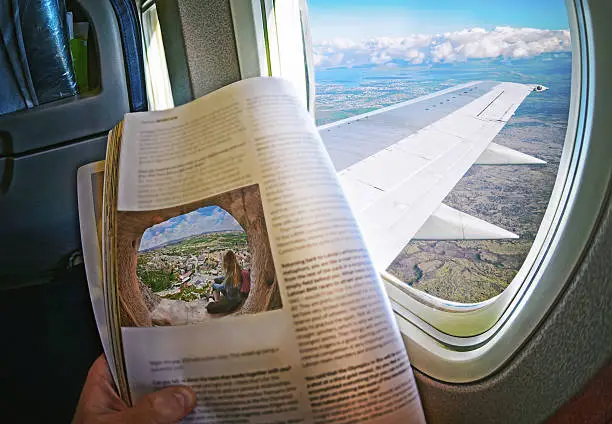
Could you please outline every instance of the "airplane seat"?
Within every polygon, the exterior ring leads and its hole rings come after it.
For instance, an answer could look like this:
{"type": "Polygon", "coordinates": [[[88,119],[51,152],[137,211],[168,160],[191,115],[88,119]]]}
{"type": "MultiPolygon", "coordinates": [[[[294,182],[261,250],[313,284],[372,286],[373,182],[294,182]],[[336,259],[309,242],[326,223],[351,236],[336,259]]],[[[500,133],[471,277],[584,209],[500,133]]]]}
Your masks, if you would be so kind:
{"type": "MultiPolygon", "coordinates": [[[[94,69],[88,81],[94,91],[37,107],[0,116],[0,320],[6,327],[2,340],[0,378],[5,384],[0,402],[0,417],[3,422],[70,422],[88,367],[102,351],[92,312],[84,269],[76,252],[81,249],[76,196],[76,172],[81,165],[104,159],[107,133],[129,111],[148,110],[146,92],[140,22],[134,0],[66,0],[68,7],[74,9],[75,19],[86,18],[91,26],[89,41],[95,48],[88,52],[88,66],[94,69]],[[99,68],[99,81],[94,70],[99,68]]],[[[172,1],[158,0],[156,4],[160,17],[175,105],[180,105],[241,78],[229,0],[184,0],[172,1]]]]}
{"type": "Polygon", "coordinates": [[[70,422],[88,367],[102,351],[91,307],[84,268],[79,252],[81,248],[76,193],[76,175],[78,167],[91,162],[104,159],[107,133],[127,112],[147,110],[141,31],[136,7],[132,0],[66,0],[67,9],[72,11],[75,21],[87,21],[89,25],[87,54],[88,88],[73,96],[0,115],[0,321],[4,323],[0,353],[0,380],[5,382],[0,407],[2,422],[70,422]]]}

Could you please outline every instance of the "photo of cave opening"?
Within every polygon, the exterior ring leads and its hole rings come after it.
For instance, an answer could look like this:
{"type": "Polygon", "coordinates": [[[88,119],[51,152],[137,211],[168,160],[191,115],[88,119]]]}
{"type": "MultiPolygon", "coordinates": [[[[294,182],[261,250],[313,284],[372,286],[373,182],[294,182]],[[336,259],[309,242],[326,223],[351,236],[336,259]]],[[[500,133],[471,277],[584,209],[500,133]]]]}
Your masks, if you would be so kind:
{"type": "Polygon", "coordinates": [[[129,273],[124,277],[130,284],[119,284],[120,299],[136,299],[132,304],[121,303],[121,318],[123,326],[168,326],[194,324],[225,316],[257,313],[282,307],[258,185],[251,185],[187,205],[154,211],[119,213],[118,223],[119,253],[118,273],[129,273]],[[126,246],[130,251],[124,253],[120,246],[126,246]],[[137,295],[121,295],[128,290],[137,295]],[[130,266],[122,266],[121,261],[130,266]]]}

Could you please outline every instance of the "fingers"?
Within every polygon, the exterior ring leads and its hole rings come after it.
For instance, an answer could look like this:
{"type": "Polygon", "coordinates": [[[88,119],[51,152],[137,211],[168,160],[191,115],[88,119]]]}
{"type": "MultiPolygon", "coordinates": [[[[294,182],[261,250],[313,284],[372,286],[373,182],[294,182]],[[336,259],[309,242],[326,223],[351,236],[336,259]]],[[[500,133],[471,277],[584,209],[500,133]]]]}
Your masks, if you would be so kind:
{"type": "Polygon", "coordinates": [[[123,410],[127,408],[126,404],[120,399],[114,388],[113,380],[104,355],[100,355],[92,365],[89,370],[73,419],[73,423],[83,423],[92,422],[89,417],[123,410]]]}
{"type": "Polygon", "coordinates": [[[167,424],[176,423],[189,414],[196,404],[196,395],[190,388],[181,386],[169,387],[148,395],[139,400],[133,408],[128,408],[115,391],[112,378],[106,360],[103,355],[94,362],[89,371],[72,424],[90,423],[141,424],[167,424]]]}
{"type": "Polygon", "coordinates": [[[126,408],[126,404],[120,398],[114,386],[114,382],[105,356],[101,355],[94,363],[90,369],[83,392],[88,394],[88,402],[91,408],[98,408],[101,410],[120,411],[126,408]]]}
{"type": "Polygon", "coordinates": [[[112,383],[112,378],[107,361],[104,354],[102,354],[96,359],[90,368],[88,373],[87,382],[94,382],[106,381],[112,383]]]}
{"type": "Polygon", "coordinates": [[[126,422],[137,424],[143,423],[162,424],[169,424],[177,422],[189,414],[196,405],[196,398],[195,394],[190,388],[182,386],[177,386],[173,387],[168,387],[156,392],[147,395],[138,401],[134,407],[129,410],[129,418],[126,422]]]}

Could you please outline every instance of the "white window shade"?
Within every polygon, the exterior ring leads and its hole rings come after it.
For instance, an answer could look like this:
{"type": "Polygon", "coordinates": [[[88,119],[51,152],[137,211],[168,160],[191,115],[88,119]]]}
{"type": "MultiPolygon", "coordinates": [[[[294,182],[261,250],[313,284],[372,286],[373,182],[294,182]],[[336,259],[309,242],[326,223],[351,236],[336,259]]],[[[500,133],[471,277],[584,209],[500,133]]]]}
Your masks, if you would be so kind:
{"type": "Polygon", "coordinates": [[[148,101],[150,110],[160,110],[173,108],[174,105],[163,42],[156,6],[153,4],[142,13],[142,21],[144,40],[144,48],[146,59],[145,74],[146,72],[146,82],[148,101]]]}
{"type": "Polygon", "coordinates": [[[306,107],[310,107],[314,103],[311,98],[314,94],[313,72],[307,70],[312,62],[308,31],[308,17],[305,11],[306,6],[304,1],[298,0],[285,0],[275,2],[271,0],[253,0],[249,1],[231,0],[231,8],[242,79],[257,76],[270,76],[281,77],[290,81],[306,107]]]}

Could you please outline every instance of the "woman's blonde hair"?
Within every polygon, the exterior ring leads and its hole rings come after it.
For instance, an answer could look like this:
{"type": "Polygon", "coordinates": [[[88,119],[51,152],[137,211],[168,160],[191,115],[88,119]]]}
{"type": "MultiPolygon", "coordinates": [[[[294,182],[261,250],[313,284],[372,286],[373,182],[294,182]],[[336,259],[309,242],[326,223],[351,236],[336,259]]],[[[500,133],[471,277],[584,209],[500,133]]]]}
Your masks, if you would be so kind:
{"type": "Polygon", "coordinates": [[[233,251],[230,250],[225,253],[223,260],[223,268],[227,277],[230,277],[234,287],[240,287],[242,282],[242,272],[241,268],[233,251]]]}

